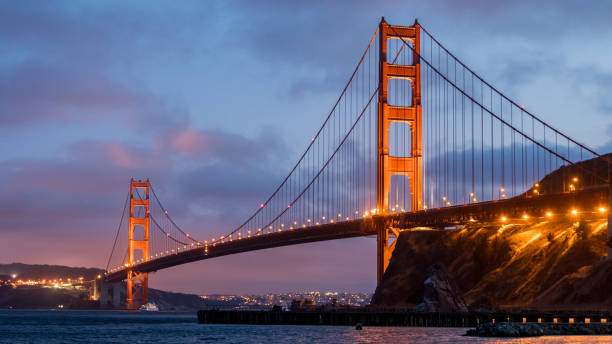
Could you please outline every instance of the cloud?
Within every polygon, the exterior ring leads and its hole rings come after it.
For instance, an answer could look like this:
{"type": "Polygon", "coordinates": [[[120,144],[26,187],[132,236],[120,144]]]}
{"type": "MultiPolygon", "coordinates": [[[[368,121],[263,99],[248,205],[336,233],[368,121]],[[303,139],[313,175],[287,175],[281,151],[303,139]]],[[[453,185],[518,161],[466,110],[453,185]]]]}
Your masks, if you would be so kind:
{"type": "Polygon", "coordinates": [[[148,99],[129,90],[125,85],[109,79],[105,76],[92,72],[85,74],[76,74],[67,69],[40,64],[33,62],[29,62],[0,74],[0,123],[4,125],[17,125],[30,124],[36,122],[65,122],[69,121],[86,122],[97,122],[106,121],[110,118],[118,119],[133,116],[142,117],[142,112],[147,106],[148,99]]]}
{"type": "Polygon", "coordinates": [[[0,197],[0,232],[21,228],[36,231],[38,227],[51,222],[51,227],[75,231],[80,226],[88,227],[87,221],[100,221],[107,224],[117,220],[117,210],[127,190],[130,178],[150,178],[169,209],[179,216],[177,220],[190,226],[206,220],[215,226],[196,229],[222,232],[234,225],[236,213],[246,215],[256,207],[254,199],[266,197],[282,176],[277,167],[288,152],[280,139],[263,136],[254,139],[219,131],[201,131],[191,128],[185,128],[180,131],[162,134],[155,143],[148,146],[139,146],[116,141],[83,141],[67,146],[67,159],[12,159],[0,163],[0,186],[3,191],[0,197]],[[190,146],[187,150],[181,145],[165,145],[162,150],[156,144],[181,139],[184,135],[188,135],[190,146]],[[227,216],[230,212],[234,215],[229,222],[227,216]],[[208,210],[204,213],[200,210],[204,207],[208,210]]]}
{"type": "Polygon", "coordinates": [[[170,150],[185,156],[202,160],[210,160],[231,162],[243,167],[253,164],[263,165],[268,164],[273,160],[277,160],[279,156],[284,156],[288,154],[289,150],[274,129],[270,128],[264,129],[258,137],[250,138],[237,134],[222,131],[200,130],[188,127],[178,129],[166,132],[155,139],[155,146],[160,150],[170,150]]]}
{"type": "Polygon", "coordinates": [[[124,62],[135,65],[143,61],[122,61],[121,56],[136,54],[144,58],[154,52],[158,56],[177,53],[184,54],[193,53],[192,46],[194,42],[190,34],[197,32],[204,35],[217,24],[216,5],[212,3],[195,1],[185,1],[179,6],[161,3],[150,7],[146,1],[128,3],[117,1],[112,1],[102,4],[83,1],[39,3],[29,0],[5,4],[0,14],[0,40],[31,58],[35,57],[59,63],[70,60],[70,65],[80,70],[84,67],[98,66],[106,70],[112,62],[124,62]],[[182,25],[176,25],[178,20],[182,25]]]}

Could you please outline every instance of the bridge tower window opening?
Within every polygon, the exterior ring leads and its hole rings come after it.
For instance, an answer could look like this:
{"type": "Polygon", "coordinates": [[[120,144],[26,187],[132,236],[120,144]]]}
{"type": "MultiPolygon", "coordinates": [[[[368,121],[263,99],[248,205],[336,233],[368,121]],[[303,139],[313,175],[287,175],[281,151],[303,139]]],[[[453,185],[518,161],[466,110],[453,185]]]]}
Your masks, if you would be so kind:
{"type": "MultiPolygon", "coordinates": [[[[135,225],[133,229],[133,239],[136,241],[144,241],[145,239],[145,230],[143,225],[135,225]]],[[[144,216],[142,217],[134,217],[137,218],[144,218],[144,216]]]]}
{"type": "Polygon", "coordinates": [[[411,107],[413,99],[412,98],[412,81],[408,78],[404,78],[396,77],[398,78],[393,78],[388,81],[388,104],[393,107],[411,107]]]}
{"type": "Polygon", "coordinates": [[[414,48],[414,44],[412,40],[407,40],[406,37],[396,36],[394,35],[395,31],[390,33],[392,34],[387,36],[387,55],[390,59],[389,63],[399,65],[413,65],[414,57],[411,48],[414,48]],[[402,37],[404,40],[403,42],[402,37]]]}
{"type": "Polygon", "coordinates": [[[134,218],[145,218],[147,210],[144,205],[134,205],[134,211],[133,209],[134,218]]]}
{"type": "Polygon", "coordinates": [[[389,212],[392,213],[396,213],[413,211],[411,201],[412,197],[409,179],[407,175],[396,174],[391,176],[390,189],[388,203],[390,207],[389,212]]]}
{"type": "Polygon", "coordinates": [[[412,150],[413,144],[412,139],[413,139],[411,123],[409,122],[404,122],[398,121],[390,123],[389,134],[389,156],[396,157],[411,157],[413,153],[412,150]]]}

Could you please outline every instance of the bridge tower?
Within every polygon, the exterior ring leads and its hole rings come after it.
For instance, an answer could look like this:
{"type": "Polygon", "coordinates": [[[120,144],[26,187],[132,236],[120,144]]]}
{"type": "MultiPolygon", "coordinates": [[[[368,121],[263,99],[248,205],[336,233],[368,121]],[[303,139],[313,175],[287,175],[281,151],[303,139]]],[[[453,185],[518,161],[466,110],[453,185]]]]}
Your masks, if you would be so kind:
{"type": "Polygon", "coordinates": [[[136,309],[148,302],[148,273],[138,271],[133,268],[137,259],[136,254],[139,250],[145,263],[149,258],[149,196],[150,184],[149,180],[143,181],[131,179],[130,184],[130,210],[128,240],[128,252],[127,289],[126,308],[131,309],[136,309]],[[135,237],[135,230],[142,229],[142,236],[137,239],[135,237]]]}
{"type": "MultiPolygon", "coordinates": [[[[388,200],[392,175],[402,175],[407,176],[409,182],[411,205],[411,211],[416,211],[422,208],[422,124],[420,54],[420,26],[416,20],[413,26],[409,27],[392,26],[386,23],[383,16],[379,28],[379,86],[378,90],[377,179],[377,208],[381,214],[387,213],[389,209],[388,200]],[[410,157],[398,157],[389,155],[389,130],[392,122],[406,123],[410,126],[411,141],[410,157]],[[411,85],[412,93],[410,106],[393,106],[388,104],[388,83],[390,79],[408,79],[411,85]],[[412,60],[410,65],[398,65],[387,61],[387,43],[388,39],[399,39],[411,43],[414,50],[412,54],[412,60]]],[[[381,224],[378,228],[377,243],[377,266],[378,284],[381,281],[395,245],[395,240],[389,247],[389,237],[390,231],[397,238],[398,232],[381,224]]]]}

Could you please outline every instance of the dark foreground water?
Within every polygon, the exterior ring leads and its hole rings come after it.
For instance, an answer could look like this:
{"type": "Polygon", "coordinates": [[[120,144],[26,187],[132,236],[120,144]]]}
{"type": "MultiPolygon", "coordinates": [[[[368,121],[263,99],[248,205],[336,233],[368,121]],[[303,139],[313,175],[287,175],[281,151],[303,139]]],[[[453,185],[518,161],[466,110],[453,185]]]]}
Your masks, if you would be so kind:
{"type": "Polygon", "coordinates": [[[522,339],[500,339],[461,337],[466,330],[462,328],[414,328],[366,327],[360,332],[351,327],[311,326],[268,326],[246,325],[203,325],[197,324],[195,313],[140,313],[109,311],[37,311],[4,310],[0,312],[0,343],[507,343],[612,343],[612,336],[590,336],[546,337],[522,339]]]}

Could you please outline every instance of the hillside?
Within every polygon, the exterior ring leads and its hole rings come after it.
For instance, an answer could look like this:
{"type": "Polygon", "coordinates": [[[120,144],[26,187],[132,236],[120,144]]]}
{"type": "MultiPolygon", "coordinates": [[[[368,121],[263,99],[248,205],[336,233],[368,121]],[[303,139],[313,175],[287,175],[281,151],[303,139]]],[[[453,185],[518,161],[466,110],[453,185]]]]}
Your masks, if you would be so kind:
{"type": "MultiPolygon", "coordinates": [[[[578,162],[576,164],[568,166],[563,166],[545,176],[539,182],[539,193],[544,194],[557,193],[569,190],[571,184],[577,189],[586,189],[606,184],[608,177],[608,160],[612,161],[612,153],[608,153],[599,158],[595,158],[578,162]]],[[[527,191],[528,195],[533,195],[534,186],[527,191]]]]}
{"type": "MultiPolygon", "coordinates": [[[[52,288],[37,286],[28,286],[13,288],[9,285],[1,286],[0,282],[0,308],[39,309],[45,309],[56,308],[60,305],[67,309],[99,308],[97,301],[88,300],[89,294],[87,290],[82,288],[52,288]]],[[[52,265],[35,265],[19,263],[0,264],[0,280],[9,279],[11,275],[16,275],[16,279],[27,280],[53,280],[62,278],[65,282],[69,278],[76,281],[80,276],[86,281],[95,279],[97,275],[103,273],[103,269],[52,265]]],[[[169,292],[149,288],[149,300],[163,310],[192,311],[217,306],[212,302],[204,300],[198,295],[169,292]]],[[[122,299],[125,299],[125,287],[122,291],[122,299]]]]}
{"type": "Polygon", "coordinates": [[[18,263],[12,263],[10,264],[0,264],[0,275],[7,275],[9,276],[15,274],[20,279],[25,280],[32,279],[30,280],[57,279],[62,278],[65,280],[68,278],[75,280],[82,276],[86,280],[94,280],[98,274],[104,273],[104,270],[96,268],[74,267],[55,265],[38,265],[18,263]]]}
{"type": "MultiPolygon", "coordinates": [[[[612,310],[612,293],[609,288],[612,282],[612,260],[603,260],[607,247],[607,214],[594,212],[576,217],[558,213],[551,217],[523,219],[509,219],[510,223],[490,222],[468,222],[456,229],[407,231],[400,234],[388,268],[372,299],[373,306],[436,311],[483,311],[504,309],[571,310],[612,310]]],[[[583,161],[571,166],[563,166],[547,175],[526,192],[530,195],[534,194],[534,188],[538,186],[540,194],[557,193],[570,190],[571,184],[576,190],[604,186],[608,178],[608,160],[612,160],[611,153],[598,158],[583,161]]]]}
{"type": "MultiPolygon", "coordinates": [[[[612,293],[609,288],[612,278],[612,261],[602,261],[606,248],[607,219],[603,217],[575,221],[565,216],[558,216],[558,219],[521,221],[504,225],[497,223],[467,224],[465,228],[441,231],[407,231],[400,234],[387,271],[371,302],[376,306],[411,308],[424,301],[424,295],[432,293],[426,282],[432,281],[431,267],[437,267],[447,275],[448,285],[452,286],[452,293],[460,296],[470,310],[485,310],[514,308],[527,309],[599,309],[612,310],[612,293]]],[[[433,291],[439,295],[450,294],[447,292],[433,291]]]]}

